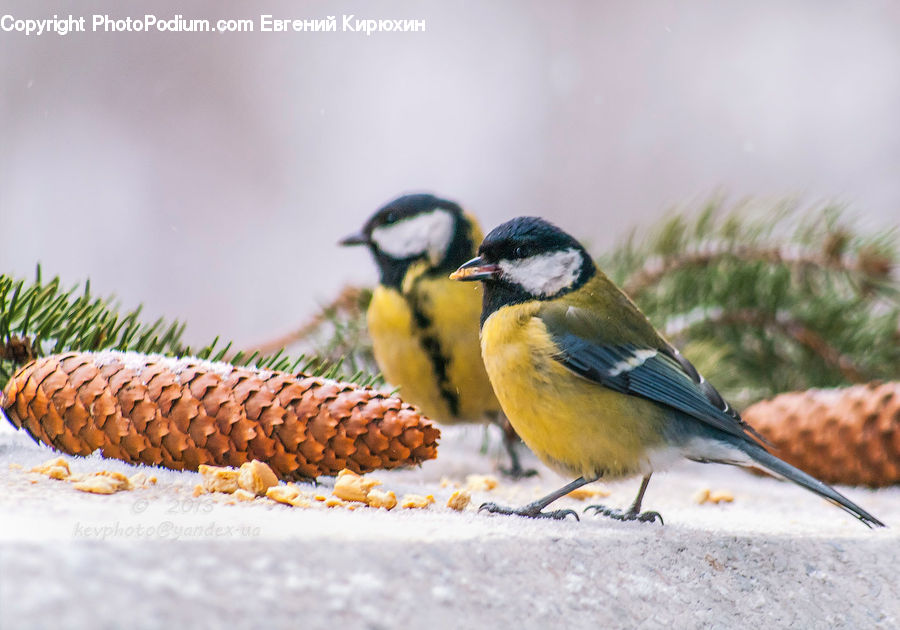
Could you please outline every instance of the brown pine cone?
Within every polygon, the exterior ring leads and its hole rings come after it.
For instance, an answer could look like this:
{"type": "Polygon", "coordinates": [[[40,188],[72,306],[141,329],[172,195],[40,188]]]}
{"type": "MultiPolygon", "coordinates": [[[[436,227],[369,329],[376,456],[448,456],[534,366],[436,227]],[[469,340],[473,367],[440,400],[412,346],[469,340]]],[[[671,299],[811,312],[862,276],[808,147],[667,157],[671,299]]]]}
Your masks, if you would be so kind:
{"type": "Polygon", "coordinates": [[[815,390],[787,393],[751,406],[741,415],[774,445],[773,454],[828,483],[885,486],[900,483],[900,381],[881,384],[874,383],[831,390],[815,390]]]}
{"type": "Polygon", "coordinates": [[[2,406],[12,422],[36,439],[69,454],[87,455],[98,449],[106,457],[169,468],[196,470],[200,464],[236,466],[255,459],[267,462],[280,478],[298,479],[337,474],[344,467],[358,473],[417,464],[435,457],[439,430],[414,408],[399,399],[374,390],[327,379],[240,367],[192,358],[178,359],[110,351],[97,353],[69,353],[37,359],[22,368],[10,379],[2,406]]]}

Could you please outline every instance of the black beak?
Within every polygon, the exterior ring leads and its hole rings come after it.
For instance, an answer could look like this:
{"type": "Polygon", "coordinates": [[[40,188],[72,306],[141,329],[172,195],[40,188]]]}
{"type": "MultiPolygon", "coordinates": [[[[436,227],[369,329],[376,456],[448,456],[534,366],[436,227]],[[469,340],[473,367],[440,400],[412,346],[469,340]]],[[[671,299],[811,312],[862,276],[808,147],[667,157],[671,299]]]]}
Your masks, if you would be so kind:
{"type": "Polygon", "coordinates": [[[481,257],[476,257],[465,263],[449,276],[451,279],[463,281],[477,281],[495,278],[499,277],[500,269],[498,265],[488,263],[481,257]]]}
{"type": "Polygon", "coordinates": [[[344,238],[339,241],[339,245],[343,246],[364,245],[369,245],[371,242],[369,238],[366,234],[360,232],[358,233],[352,234],[344,238]]]}

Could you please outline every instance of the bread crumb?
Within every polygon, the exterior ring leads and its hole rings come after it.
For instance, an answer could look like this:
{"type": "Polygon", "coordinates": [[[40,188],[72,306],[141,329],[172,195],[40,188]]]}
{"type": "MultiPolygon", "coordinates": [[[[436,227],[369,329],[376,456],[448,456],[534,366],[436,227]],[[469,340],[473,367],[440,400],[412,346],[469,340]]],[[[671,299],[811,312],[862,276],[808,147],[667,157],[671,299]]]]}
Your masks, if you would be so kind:
{"type": "Polygon", "coordinates": [[[54,479],[66,479],[70,474],[70,469],[67,461],[60,457],[46,461],[42,465],[32,468],[30,472],[43,474],[54,479]]]}
{"type": "Polygon", "coordinates": [[[342,507],[346,505],[346,502],[337,497],[332,496],[326,499],[325,504],[328,508],[335,507],[342,507]]]}
{"type": "Polygon", "coordinates": [[[318,494],[314,496],[314,500],[322,502],[326,501],[327,497],[326,496],[321,494],[318,494]]]}
{"type": "Polygon", "coordinates": [[[121,473],[109,471],[102,471],[88,476],[83,480],[72,484],[76,489],[85,492],[100,494],[112,494],[117,492],[131,489],[131,485],[128,478],[121,473]]]}
{"type": "Polygon", "coordinates": [[[466,484],[465,489],[471,492],[486,491],[490,491],[496,488],[499,482],[496,477],[489,475],[477,475],[473,474],[466,477],[466,484]]]}
{"type": "Polygon", "coordinates": [[[149,477],[148,481],[150,485],[156,485],[158,481],[157,477],[156,476],[153,476],[149,477]]]}
{"type": "Polygon", "coordinates": [[[368,479],[344,468],[338,475],[332,493],[336,497],[348,501],[366,502],[366,498],[370,491],[376,486],[381,485],[380,481],[373,479],[368,479]]]}
{"type": "Polygon", "coordinates": [[[306,498],[302,496],[302,491],[294,484],[272,486],[266,490],[266,497],[274,501],[296,507],[309,507],[310,505],[306,498]]]}
{"type": "Polygon", "coordinates": [[[432,495],[423,496],[412,494],[406,494],[401,501],[401,508],[410,509],[422,509],[427,508],[430,504],[434,503],[434,499],[432,495]]]}
{"type": "Polygon", "coordinates": [[[568,493],[566,496],[573,499],[581,501],[598,497],[602,498],[610,496],[611,492],[605,488],[599,487],[591,487],[583,486],[568,493]]]}
{"type": "Polygon", "coordinates": [[[211,493],[214,492],[232,493],[238,489],[238,484],[239,470],[229,467],[220,467],[201,464],[198,469],[203,479],[203,486],[206,491],[211,493]]]}
{"type": "Polygon", "coordinates": [[[461,484],[459,482],[451,480],[447,477],[442,477],[440,481],[440,487],[443,488],[453,487],[454,488],[460,488],[461,484]]]}
{"type": "Polygon", "coordinates": [[[256,498],[256,494],[242,488],[240,488],[234,492],[233,496],[239,501],[252,501],[256,498]]]}
{"type": "Polygon", "coordinates": [[[52,479],[63,480],[68,479],[70,475],[68,468],[63,467],[59,466],[54,466],[49,468],[46,472],[47,476],[52,479]]]}
{"type": "Polygon", "coordinates": [[[272,487],[278,484],[278,478],[268,465],[258,460],[253,461],[242,464],[239,471],[237,483],[240,488],[253,493],[257,496],[264,496],[268,488],[272,487]]]}
{"type": "Polygon", "coordinates": [[[693,496],[693,501],[699,504],[712,503],[717,504],[721,502],[730,503],[734,501],[734,497],[732,493],[726,490],[717,490],[713,491],[707,488],[703,488],[695,493],[693,496]]]}
{"type": "Polygon", "coordinates": [[[192,494],[193,497],[197,497],[204,493],[205,491],[203,485],[199,484],[198,484],[194,486],[192,494]]]}
{"type": "Polygon", "coordinates": [[[139,472],[129,477],[129,481],[132,487],[146,487],[155,483],[156,477],[148,478],[146,474],[142,472],[139,472]]]}
{"type": "Polygon", "coordinates": [[[385,492],[377,489],[371,489],[367,495],[366,502],[369,507],[378,508],[383,508],[387,510],[393,509],[397,504],[397,499],[395,493],[392,491],[385,492]]]}
{"type": "Polygon", "coordinates": [[[471,496],[470,492],[464,489],[458,489],[453,492],[447,502],[447,507],[457,511],[462,511],[467,507],[471,500],[471,496]]]}

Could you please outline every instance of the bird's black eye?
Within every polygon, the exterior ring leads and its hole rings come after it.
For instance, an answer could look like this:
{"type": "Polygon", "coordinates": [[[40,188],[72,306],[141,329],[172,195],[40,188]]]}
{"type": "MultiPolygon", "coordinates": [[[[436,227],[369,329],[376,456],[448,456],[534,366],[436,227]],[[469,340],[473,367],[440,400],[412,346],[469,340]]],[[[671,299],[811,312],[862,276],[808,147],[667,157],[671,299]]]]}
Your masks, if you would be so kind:
{"type": "Polygon", "coordinates": [[[517,246],[514,251],[514,256],[517,258],[522,258],[526,257],[526,253],[524,248],[521,246],[517,246]]]}
{"type": "Polygon", "coordinates": [[[396,218],[396,214],[394,212],[390,212],[386,215],[385,219],[385,223],[389,224],[395,222],[396,218]]]}

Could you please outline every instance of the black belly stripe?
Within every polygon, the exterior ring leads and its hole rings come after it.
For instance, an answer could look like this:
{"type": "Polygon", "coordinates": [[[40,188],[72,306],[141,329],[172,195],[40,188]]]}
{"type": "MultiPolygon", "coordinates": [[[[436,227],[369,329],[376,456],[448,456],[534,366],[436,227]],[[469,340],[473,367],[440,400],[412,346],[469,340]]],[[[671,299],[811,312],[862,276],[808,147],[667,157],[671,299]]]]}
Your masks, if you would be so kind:
{"type": "Polygon", "coordinates": [[[422,346],[432,364],[438,383],[440,394],[454,417],[459,416],[459,396],[449,379],[447,372],[448,360],[441,347],[440,342],[436,335],[430,332],[433,322],[421,309],[417,299],[412,295],[407,295],[407,300],[410,306],[415,322],[421,333],[420,337],[422,346]]]}

